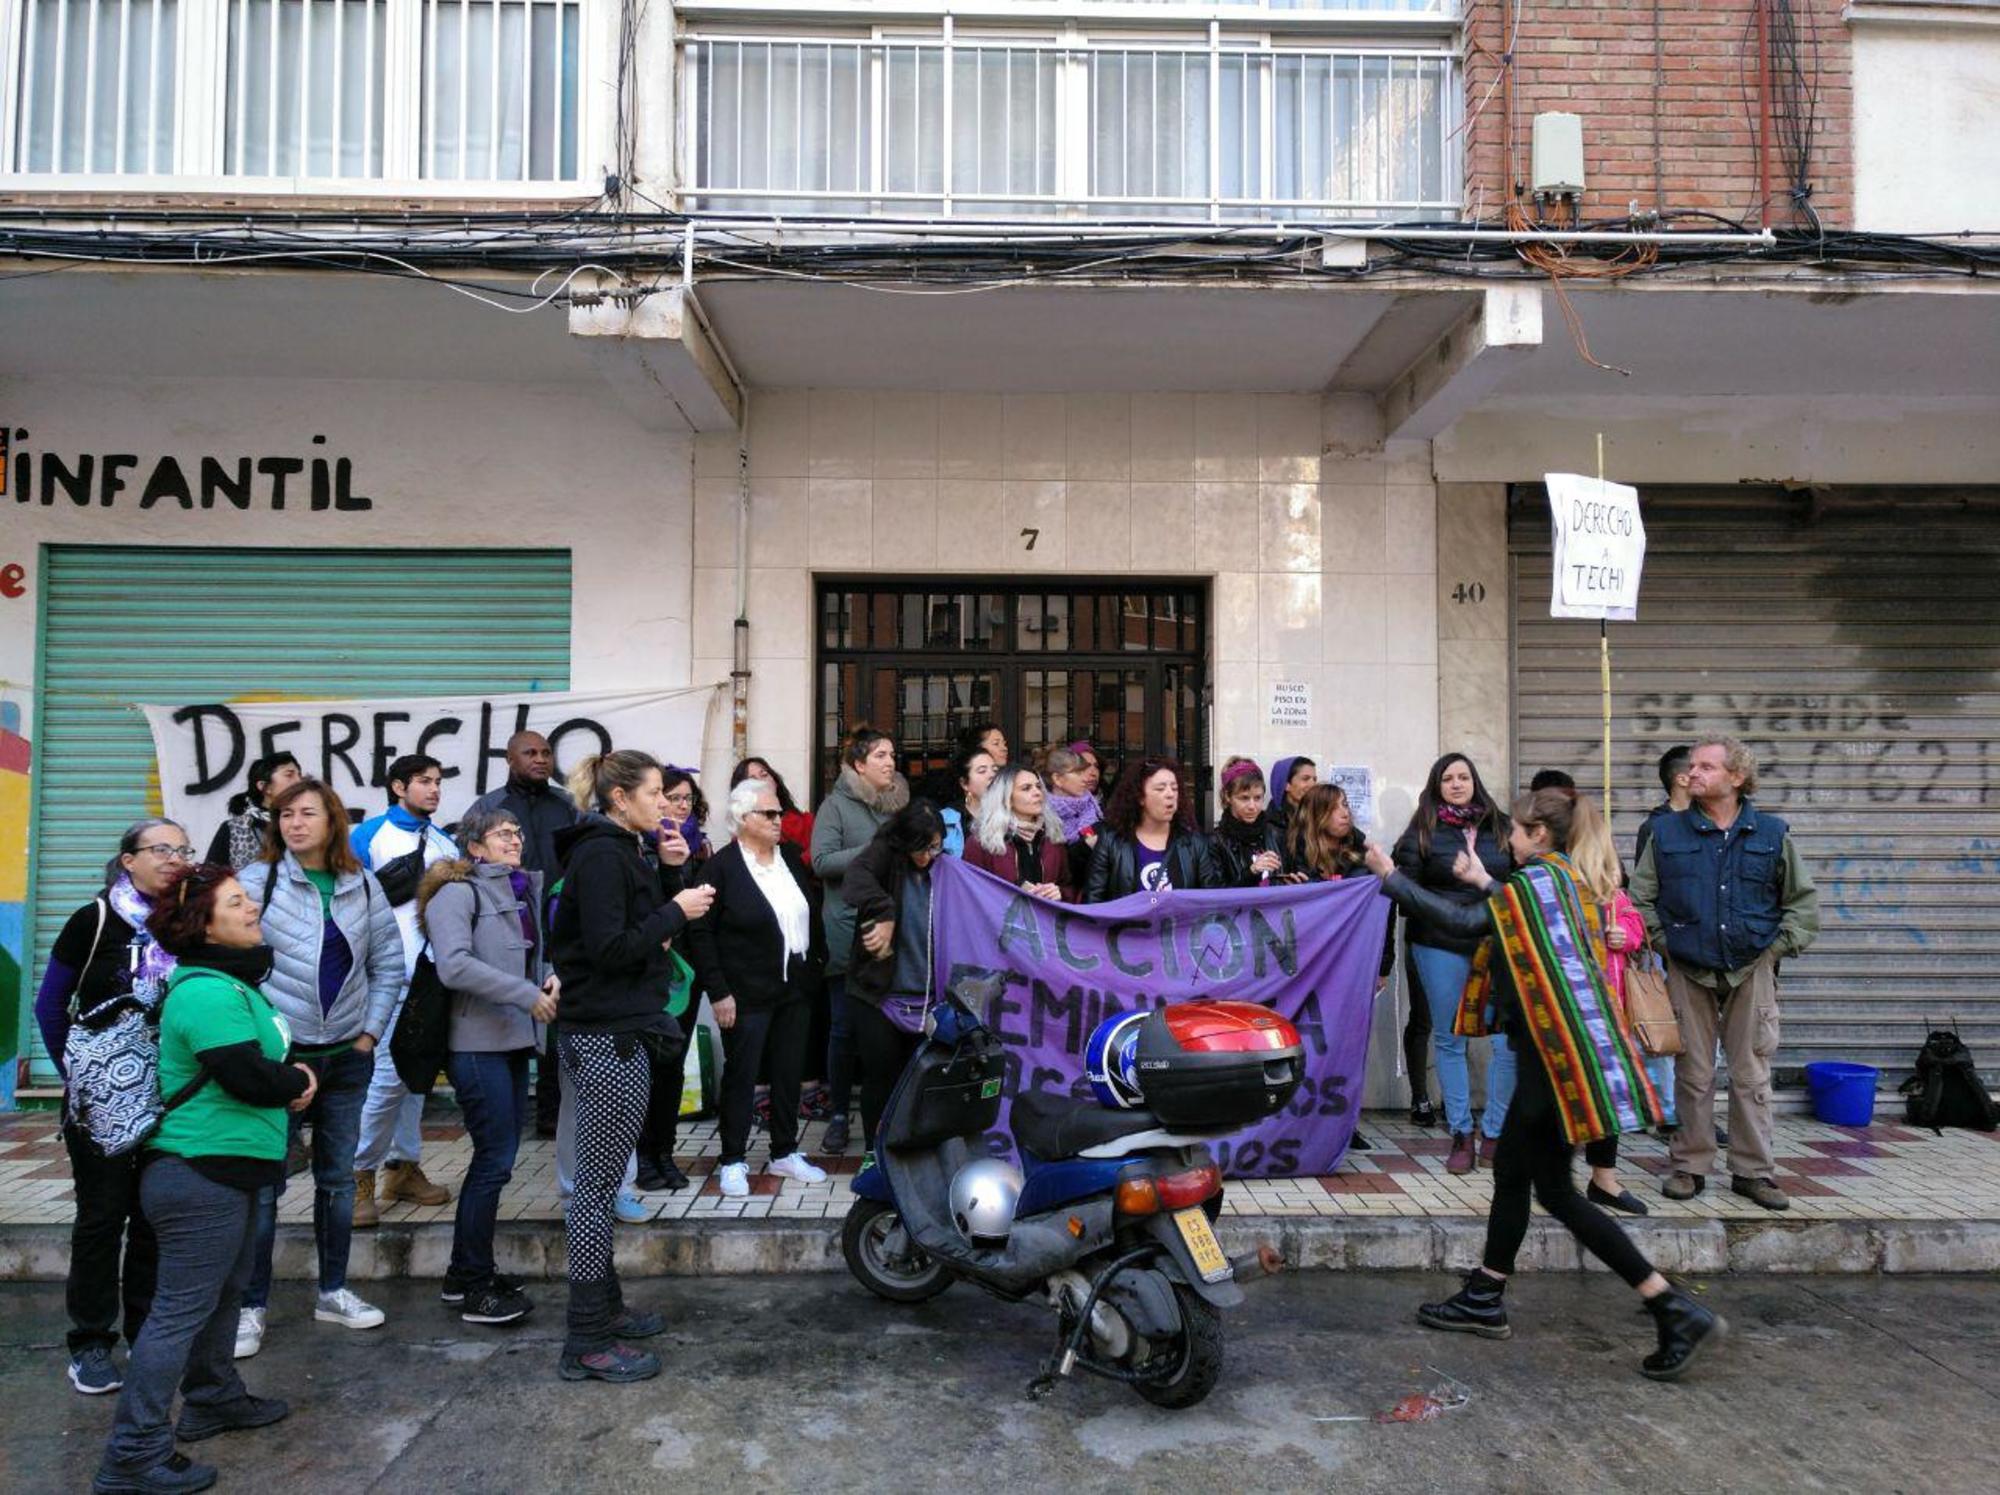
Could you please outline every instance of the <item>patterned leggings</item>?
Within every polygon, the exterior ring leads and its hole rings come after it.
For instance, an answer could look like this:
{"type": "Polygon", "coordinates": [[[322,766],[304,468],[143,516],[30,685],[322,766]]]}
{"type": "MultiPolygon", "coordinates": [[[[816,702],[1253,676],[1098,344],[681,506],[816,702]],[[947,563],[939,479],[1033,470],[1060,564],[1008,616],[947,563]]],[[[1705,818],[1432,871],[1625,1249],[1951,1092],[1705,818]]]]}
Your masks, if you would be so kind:
{"type": "Polygon", "coordinates": [[[650,1069],[646,1049],[635,1034],[564,1033],[560,1037],[560,1062],[573,1096],[576,1113],[576,1174],[566,1216],[570,1283],[604,1283],[612,1280],[612,1207],[646,1113],[650,1090],[650,1069]]]}

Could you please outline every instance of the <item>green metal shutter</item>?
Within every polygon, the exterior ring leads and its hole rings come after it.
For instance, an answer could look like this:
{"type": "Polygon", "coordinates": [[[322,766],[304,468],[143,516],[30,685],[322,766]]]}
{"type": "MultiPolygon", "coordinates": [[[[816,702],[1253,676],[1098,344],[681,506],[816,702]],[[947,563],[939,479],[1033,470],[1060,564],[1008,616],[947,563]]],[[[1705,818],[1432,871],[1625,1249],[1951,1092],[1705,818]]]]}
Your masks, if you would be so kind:
{"type": "MultiPolygon", "coordinates": [[[[1666,748],[1712,730],[1743,738],[1759,759],[1760,804],[1787,818],[1819,890],[1821,938],[1783,971],[1779,1081],[1794,1084],[1809,1060],[1844,1059],[1880,1065],[1890,1085],[1907,1073],[1928,1026],[1955,1022],[1984,1064],[2000,1051],[2000,598],[2000,489],[1781,490],[1749,488],[1719,490],[1647,488],[1640,492],[1649,543],[1637,622],[1612,624],[1616,833],[1628,857],[1640,815],[1661,797],[1654,762],[1666,748]]],[[[1602,780],[1598,630],[1593,622],[1550,619],[1550,517],[1543,489],[1523,486],[1513,494],[1515,763],[1521,780],[1540,767],[1564,767],[1593,789],[1602,780]]]]}
{"type": "MultiPolygon", "coordinates": [[[[33,1081],[55,1079],[30,1015],[32,986],[65,919],[98,889],[106,860],[126,824],[159,809],[157,771],[150,734],[133,702],[185,702],[279,695],[308,699],[568,689],[571,621],[570,555],[565,551],[206,549],[77,546],[45,550],[34,733],[33,948],[22,1022],[30,1037],[33,1081]]],[[[199,845],[214,828],[193,827],[199,845]]]]}

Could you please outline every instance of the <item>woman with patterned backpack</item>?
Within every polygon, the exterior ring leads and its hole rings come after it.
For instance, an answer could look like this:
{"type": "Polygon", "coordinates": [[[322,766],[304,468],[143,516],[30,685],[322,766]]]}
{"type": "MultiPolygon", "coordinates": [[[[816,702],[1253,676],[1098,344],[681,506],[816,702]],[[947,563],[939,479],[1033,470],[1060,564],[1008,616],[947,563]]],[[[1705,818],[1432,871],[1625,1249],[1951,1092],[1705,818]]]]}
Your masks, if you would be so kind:
{"type": "Polygon", "coordinates": [[[86,1396],[116,1392],[123,1382],[112,1355],[122,1325],[128,1346],[136,1341],[152,1300],[156,1266],[155,1239],[139,1207],[138,1150],[108,1156],[89,1134],[67,1064],[72,1027],[89,1031],[107,1025],[134,1003],[154,1012],[176,960],[149,933],[146,922],[171,874],[194,855],[185,830],[173,821],[149,818],[127,827],[106,870],[105,890],[70,916],[57,937],[37,993],[34,1013],[48,1053],[64,1074],[66,1093],[62,1135],[71,1165],[76,1208],[71,1237],[66,1299],[70,1319],[68,1376],[75,1389],[86,1396]]]}
{"type": "Polygon", "coordinates": [[[1489,875],[1467,835],[1453,871],[1485,900],[1469,906],[1434,894],[1399,871],[1381,847],[1370,845],[1367,861],[1399,908],[1460,939],[1480,941],[1454,1026],[1464,1035],[1501,1027],[1524,1057],[1493,1162],[1494,1190],[1483,1260],[1452,1298],[1420,1307],[1417,1318],[1426,1327],[1504,1339],[1512,1335],[1502,1297],[1528,1226],[1531,1197],[1639,1294],[1658,1329],[1658,1347],[1640,1363],[1643,1376],[1668,1381],[1683,1374],[1706,1342],[1725,1333],[1725,1321],[1663,1278],[1612,1218],[1576,1192],[1571,1175],[1576,1145],[1658,1124],[1662,1108],[1630,1029],[1607,986],[1603,968],[1606,952],[1598,907],[1582,898],[1567,852],[1594,832],[1599,812],[1573,791],[1548,789],[1524,795],[1514,804],[1509,846],[1517,869],[1502,882],[1489,875]]]}

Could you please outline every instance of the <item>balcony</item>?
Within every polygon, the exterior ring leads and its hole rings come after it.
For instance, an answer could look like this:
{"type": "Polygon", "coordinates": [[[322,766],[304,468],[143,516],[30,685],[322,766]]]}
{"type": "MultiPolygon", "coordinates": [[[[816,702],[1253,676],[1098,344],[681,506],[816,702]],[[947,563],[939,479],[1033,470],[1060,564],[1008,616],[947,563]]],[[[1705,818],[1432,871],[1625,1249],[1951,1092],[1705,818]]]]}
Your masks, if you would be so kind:
{"type": "Polygon", "coordinates": [[[591,121],[578,106],[589,79],[596,8],[577,0],[12,0],[1,33],[7,66],[0,88],[0,180],[13,189],[556,198],[595,194],[602,175],[591,121]]]}
{"type": "Polygon", "coordinates": [[[881,32],[866,37],[694,30],[681,40],[684,203],[690,211],[751,216],[948,217],[1301,223],[1457,216],[1460,201],[1457,68],[1451,45],[1309,45],[1281,36],[1234,37],[1220,21],[1168,30],[1088,32],[1072,25],[1044,35],[965,30],[953,17],[927,35],[881,32]]]}

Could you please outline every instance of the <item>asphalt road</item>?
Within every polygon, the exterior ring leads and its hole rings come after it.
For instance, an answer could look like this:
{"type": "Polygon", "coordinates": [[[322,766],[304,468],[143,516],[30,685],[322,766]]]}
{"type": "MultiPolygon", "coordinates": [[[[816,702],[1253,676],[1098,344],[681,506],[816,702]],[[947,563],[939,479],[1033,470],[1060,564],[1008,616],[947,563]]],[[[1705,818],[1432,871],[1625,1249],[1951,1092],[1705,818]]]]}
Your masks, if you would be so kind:
{"type": "MultiPolygon", "coordinates": [[[[843,1276],[633,1283],[630,1297],[670,1315],[663,1377],[635,1388],[563,1384],[554,1376],[562,1287],[537,1283],[538,1313],[516,1329],[477,1330],[444,1311],[427,1281],[372,1285],[391,1323],[367,1334],[311,1324],[302,1284],[283,1283],[265,1351],[244,1367],[253,1390],[293,1401],[286,1423],[201,1444],[228,1491],[1018,1490],[1667,1491],[1989,1491],[2000,1468],[2000,1286],[1977,1279],[1724,1278],[1697,1285],[1734,1326],[1729,1342],[1681,1385],[1656,1386],[1634,1372],[1652,1332],[1628,1293],[1602,1274],[1525,1277],[1510,1290],[1517,1336],[1499,1343],[1422,1331],[1410,1311],[1445,1281],[1405,1275],[1308,1273],[1261,1283],[1229,1324],[1229,1371],[1209,1403],[1185,1413],[1160,1412],[1109,1382],[1070,1383],[1041,1403],[1023,1396],[1052,1332],[1043,1310],[997,1303],[961,1286],[919,1309],[880,1304],[843,1276]],[[1432,1422],[1384,1426],[1372,1418],[1409,1394],[1440,1387],[1467,1399],[1432,1422]]],[[[114,1399],[78,1397],[63,1378],[61,1289],[0,1288],[0,1486],[6,1491],[84,1490],[95,1465],[114,1399]]]]}

